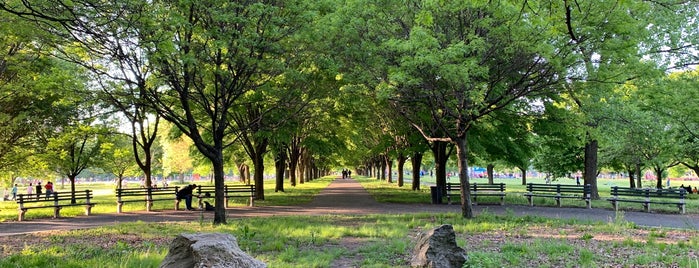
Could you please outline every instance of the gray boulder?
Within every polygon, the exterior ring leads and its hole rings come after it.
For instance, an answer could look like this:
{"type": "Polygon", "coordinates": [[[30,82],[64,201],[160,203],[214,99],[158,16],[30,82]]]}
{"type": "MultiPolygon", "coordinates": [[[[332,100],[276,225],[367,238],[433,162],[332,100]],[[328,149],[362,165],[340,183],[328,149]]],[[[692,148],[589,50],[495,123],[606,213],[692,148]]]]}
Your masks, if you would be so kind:
{"type": "Polygon", "coordinates": [[[253,258],[241,250],[238,245],[236,238],[229,234],[215,233],[198,233],[196,234],[182,234],[176,237],[171,244],[167,255],[159,267],[164,268],[210,268],[239,267],[243,268],[252,267],[267,267],[265,263],[253,258]]]}
{"type": "Polygon", "coordinates": [[[462,267],[468,258],[465,250],[457,246],[454,229],[451,225],[443,225],[426,233],[422,233],[418,238],[416,245],[413,251],[411,262],[411,267],[430,267],[441,268],[462,267]]]}

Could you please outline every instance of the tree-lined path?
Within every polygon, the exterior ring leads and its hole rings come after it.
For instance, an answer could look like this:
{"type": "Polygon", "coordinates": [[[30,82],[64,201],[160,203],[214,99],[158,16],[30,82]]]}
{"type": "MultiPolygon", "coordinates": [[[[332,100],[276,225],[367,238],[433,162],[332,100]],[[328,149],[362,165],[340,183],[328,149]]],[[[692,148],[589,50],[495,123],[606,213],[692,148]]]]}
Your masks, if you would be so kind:
{"type": "MultiPolygon", "coordinates": [[[[350,179],[337,179],[315,197],[313,201],[306,205],[296,206],[237,207],[228,210],[227,214],[234,219],[241,217],[258,217],[304,215],[317,215],[340,214],[350,215],[371,214],[398,214],[428,212],[442,213],[447,212],[459,213],[461,208],[457,205],[407,204],[389,204],[376,202],[369,194],[357,181],[350,179]]],[[[156,222],[199,221],[203,215],[204,222],[209,222],[214,217],[212,212],[170,211],[147,212],[143,211],[118,214],[105,214],[55,219],[38,219],[21,222],[6,222],[0,223],[0,236],[6,236],[47,231],[81,229],[127,222],[141,221],[146,222],[156,222]]],[[[616,215],[612,210],[600,209],[541,207],[531,207],[518,205],[492,206],[474,206],[474,210],[477,214],[486,213],[541,216],[554,218],[607,221],[613,221],[616,215]]],[[[699,215],[688,215],[662,214],[638,212],[624,212],[624,219],[638,225],[676,228],[699,229],[699,215]]]]}

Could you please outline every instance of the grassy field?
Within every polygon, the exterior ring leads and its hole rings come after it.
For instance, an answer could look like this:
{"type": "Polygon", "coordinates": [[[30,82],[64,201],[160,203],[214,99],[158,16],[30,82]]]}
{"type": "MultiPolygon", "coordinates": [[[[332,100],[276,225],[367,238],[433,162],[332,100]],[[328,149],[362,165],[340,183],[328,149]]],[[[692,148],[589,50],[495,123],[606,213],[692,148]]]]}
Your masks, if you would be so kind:
{"type": "MultiPolygon", "coordinates": [[[[328,177],[292,187],[285,185],[285,192],[274,192],[274,186],[273,181],[265,181],[265,200],[255,201],[255,206],[278,205],[295,205],[310,202],[313,195],[327,186],[333,180],[328,177]]],[[[114,185],[110,184],[99,183],[97,184],[82,184],[76,185],[76,191],[91,189],[95,197],[92,202],[98,204],[92,208],[92,214],[109,213],[116,213],[117,207],[114,185]]],[[[0,202],[0,222],[7,221],[16,221],[18,217],[17,203],[13,201],[0,202]]],[[[44,208],[42,209],[30,209],[25,215],[25,220],[52,217],[53,213],[53,208],[44,208]]],[[[61,217],[71,217],[84,214],[84,209],[81,205],[72,207],[64,207],[61,211],[61,217]]],[[[130,202],[124,204],[122,211],[126,212],[133,211],[146,211],[145,202],[130,202]]],[[[173,195],[173,201],[158,201],[154,202],[153,210],[174,210],[174,192],[173,195]]],[[[229,205],[232,206],[244,206],[248,203],[248,198],[241,197],[231,199],[229,205]]],[[[57,187],[56,191],[69,191],[69,184],[64,189],[57,187]]],[[[198,181],[193,183],[200,185],[210,185],[207,183],[198,181]]],[[[169,186],[183,186],[187,184],[172,184],[169,186]]],[[[234,182],[227,182],[227,184],[237,184],[234,182]]],[[[180,207],[181,209],[185,206],[181,203],[180,207]]],[[[192,203],[196,203],[196,197],[192,203]]]]}
{"type": "Polygon", "coordinates": [[[648,229],[640,228],[622,220],[612,223],[587,222],[530,217],[501,216],[485,213],[473,220],[466,220],[455,214],[424,214],[345,216],[300,216],[233,219],[227,225],[216,226],[206,223],[128,223],[85,230],[55,232],[51,234],[34,234],[1,238],[0,267],[157,267],[167,253],[169,242],[179,233],[212,232],[228,233],[237,237],[240,247],[249,254],[273,267],[409,267],[409,261],[415,240],[419,233],[443,224],[452,224],[456,232],[458,245],[466,249],[469,257],[466,267],[699,267],[699,234],[696,230],[648,229]]]}
{"type": "MultiPolygon", "coordinates": [[[[412,248],[419,233],[446,223],[453,225],[456,232],[458,245],[466,249],[469,257],[466,267],[699,267],[699,231],[661,228],[643,228],[623,220],[623,213],[612,223],[553,219],[531,216],[519,217],[512,214],[496,215],[485,212],[474,219],[465,219],[454,213],[439,214],[425,213],[397,215],[325,216],[301,216],[229,219],[228,224],[216,226],[206,222],[150,223],[127,223],[85,230],[63,231],[6,237],[0,237],[0,267],[157,267],[167,253],[169,244],[176,235],[182,233],[209,232],[229,233],[237,238],[241,249],[272,267],[408,267],[412,248]]],[[[265,187],[267,200],[257,203],[262,205],[293,204],[308,202],[314,194],[323,189],[333,179],[325,178],[293,188],[288,187],[285,193],[274,193],[271,183],[265,187]]],[[[429,202],[429,192],[423,189],[418,193],[373,179],[358,178],[378,199],[405,202],[429,202]]],[[[104,202],[102,213],[114,213],[116,205],[108,189],[103,189],[104,194],[98,202],[104,202]]],[[[508,203],[519,202],[517,185],[508,183],[508,203]]],[[[159,205],[163,209],[170,209],[171,203],[159,205]]],[[[131,209],[145,209],[134,205],[131,209]]]]}
{"type": "MultiPolygon", "coordinates": [[[[367,190],[380,202],[397,203],[430,203],[431,201],[429,186],[422,185],[421,189],[416,192],[411,190],[411,186],[408,182],[402,187],[398,187],[396,182],[389,184],[384,181],[370,178],[363,178],[360,181],[367,190]]],[[[494,179],[494,183],[506,183],[506,191],[505,204],[515,204],[528,205],[528,201],[523,195],[526,191],[526,186],[521,184],[521,179],[494,179]]],[[[628,181],[624,180],[598,179],[598,189],[600,196],[600,200],[592,200],[592,208],[598,208],[613,209],[612,204],[605,200],[610,197],[610,190],[612,186],[628,187],[628,181]]],[[[686,212],[692,214],[699,214],[699,194],[689,194],[686,200],[686,212]]],[[[677,206],[671,205],[659,205],[655,204],[650,208],[654,212],[671,213],[675,214],[679,213],[677,206]]],[[[619,206],[620,210],[633,211],[642,211],[643,207],[640,203],[621,202],[619,206]]],[[[577,207],[585,207],[585,201],[574,199],[562,199],[562,206],[577,207]]],[[[535,198],[535,205],[540,206],[556,206],[554,198],[535,198]]],[[[694,186],[699,186],[699,182],[695,181],[691,182],[686,181],[673,181],[670,187],[677,187],[684,183],[686,185],[694,183],[694,186]]],[[[421,182],[426,183],[434,183],[434,178],[427,176],[421,177],[421,182]]],[[[544,183],[544,180],[540,178],[528,178],[527,183],[544,183]]],[[[480,178],[470,180],[471,183],[487,183],[487,179],[480,178]]],[[[553,184],[575,184],[574,180],[568,181],[554,181],[553,184]]],[[[479,198],[479,203],[489,203],[488,197],[483,197],[479,198]]],[[[492,203],[500,202],[497,197],[491,197],[492,203]]],[[[654,186],[650,181],[644,181],[645,186],[654,186]]],[[[458,182],[457,178],[453,178],[448,182],[458,182]]]]}

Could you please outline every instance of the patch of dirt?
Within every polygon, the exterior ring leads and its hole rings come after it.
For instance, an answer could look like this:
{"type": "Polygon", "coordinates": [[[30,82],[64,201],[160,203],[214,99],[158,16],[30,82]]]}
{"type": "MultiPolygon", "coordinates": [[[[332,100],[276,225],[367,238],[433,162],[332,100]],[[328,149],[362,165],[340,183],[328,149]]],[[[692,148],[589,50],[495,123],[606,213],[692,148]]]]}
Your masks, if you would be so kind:
{"type": "Polygon", "coordinates": [[[367,243],[368,239],[364,238],[350,237],[343,237],[340,241],[338,246],[342,248],[346,249],[351,256],[345,255],[336,260],[332,263],[331,267],[346,268],[360,267],[363,257],[357,253],[357,249],[367,243]]]}

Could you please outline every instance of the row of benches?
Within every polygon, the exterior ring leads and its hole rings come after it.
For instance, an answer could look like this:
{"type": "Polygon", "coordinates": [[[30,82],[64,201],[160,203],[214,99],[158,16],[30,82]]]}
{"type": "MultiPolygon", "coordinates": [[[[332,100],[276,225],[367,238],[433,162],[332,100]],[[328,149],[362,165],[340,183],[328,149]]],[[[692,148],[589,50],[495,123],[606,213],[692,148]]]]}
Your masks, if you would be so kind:
{"type": "MultiPolygon", "coordinates": [[[[682,215],[686,211],[685,199],[687,192],[683,189],[639,189],[618,187],[614,186],[611,190],[612,197],[608,198],[615,210],[618,210],[618,204],[622,202],[641,203],[646,212],[650,212],[650,204],[677,205],[682,215]]],[[[19,221],[23,220],[28,209],[43,208],[54,208],[54,218],[60,217],[60,211],[63,207],[72,206],[85,206],[85,215],[90,215],[92,206],[97,205],[90,200],[94,197],[90,189],[72,194],[68,192],[54,192],[49,198],[37,197],[33,195],[19,194],[17,199],[19,214],[19,221]],[[38,204],[35,206],[25,206],[28,204],[38,204]]],[[[528,200],[530,206],[534,205],[534,197],[554,198],[558,206],[562,206],[560,200],[565,198],[582,200],[586,202],[586,207],[591,208],[590,185],[534,184],[530,182],[527,186],[527,191],[524,195],[528,200]]],[[[174,201],[175,210],[179,210],[179,201],[175,195],[180,187],[168,187],[159,189],[145,188],[116,189],[117,205],[117,212],[121,214],[124,203],[133,202],[145,202],[147,212],[151,210],[154,201],[165,200],[174,201]]],[[[474,206],[478,204],[478,197],[489,196],[499,197],[500,205],[504,205],[505,191],[505,184],[470,184],[470,192],[474,206]]],[[[225,207],[228,208],[229,199],[237,197],[248,197],[250,206],[254,205],[255,185],[226,185],[224,189],[225,207]]],[[[197,186],[196,192],[193,196],[198,198],[199,208],[203,208],[203,201],[206,197],[215,195],[215,186],[197,186]]],[[[448,182],[445,195],[449,204],[453,204],[451,198],[460,199],[460,184],[448,182]]]]}
{"type": "MultiPolygon", "coordinates": [[[[18,194],[17,199],[19,216],[18,220],[22,222],[28,209],[54,208],[54,218],[59,218],[62,207],[79,206],[85,206],[85,215],[90,215],[92,207],[97,204],[92,201],[93,195],[92,190],[85,190],[83,191],[76,191],[74,195],[69,192],[54,192],[47,197],[42,196],[38,197],[34,194],[18,194]]],[[[122,208],[125,203],[132,202],[145,202],[147,212],[152,210],[153,202],[167,200],[174,201],[175,210],[179,210],[179,206],[180,200],[176,199],[176,194],[180,187],[166,187],[162,188],[125,188],[116,190],[117,204],[117,213],[122,213],[122,208]]],[[[255,185],[225,185],[224,190],[225,208],[228,208],[229,199],[239,197],[245,197],[249,198],[249,206],[254,206],[255,189],[255,185]]],[[[215,186],[198,186],[192,196],[198,198],[199,209],[204,207],[204,199],[215,196],[215,186]]]]}
{"type": "MultiPolygon", "coordinates": [[[[686,204],[685,200],[687,193],[685,189],[645,189],[627,188],[615,186],[610,191],[611,197],[606,200],[611,202],[615,211],[618,211],[620,202],[641,203],[646,212],[650,212],[651,204],[676,205],[683,215],[686,211],[686,204]]],[[[561,199],[577,199],[585,201],[587,209],[591,208],[591,185],[539,184],[527,183],[527,191],[524,195],[528,200],[529,206],[534,206],[534,197],[554,198],[556,202],[557,206],[561,207],[561,199]]],[[[500,183],[498,184],[470,184],[470,192],[473,204],[477,205],[477,198],[480,196],[492,196],[499,197],[500,205],[504,205],[505,189],[505,184],[500,183]]],[[[451,200],[454,196],[458,201],[461,193],[460,183],[447,183],[445,195],[449,204],[453,204],[451,200]]]]}

